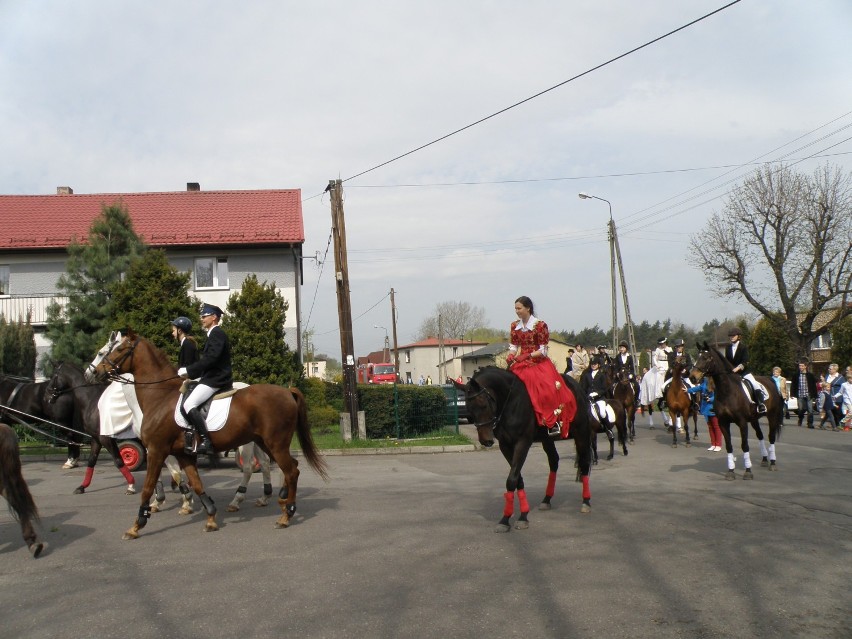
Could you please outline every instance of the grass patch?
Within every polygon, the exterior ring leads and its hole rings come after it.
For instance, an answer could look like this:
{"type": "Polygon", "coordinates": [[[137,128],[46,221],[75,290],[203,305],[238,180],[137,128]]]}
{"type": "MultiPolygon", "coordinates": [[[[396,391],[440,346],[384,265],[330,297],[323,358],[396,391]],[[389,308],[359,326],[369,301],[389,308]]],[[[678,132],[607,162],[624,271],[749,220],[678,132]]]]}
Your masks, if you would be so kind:
{"type": "MultiPolygon", "coordinates": [[[[340,449],[398,448],[398,447],[467,445],[471,444],[470,439],[462,434],[449,433],[445,431],[438,431],[415,438],[399,440],[390,437],[379,439],[354,439],[348,442],[344,441],[339,433],[314,431],[312,434],[315,445],[319,450],[340,449]]],[[[300,449],[298,439],[294,437],[291,445],[292,449],[300,449]]]]}

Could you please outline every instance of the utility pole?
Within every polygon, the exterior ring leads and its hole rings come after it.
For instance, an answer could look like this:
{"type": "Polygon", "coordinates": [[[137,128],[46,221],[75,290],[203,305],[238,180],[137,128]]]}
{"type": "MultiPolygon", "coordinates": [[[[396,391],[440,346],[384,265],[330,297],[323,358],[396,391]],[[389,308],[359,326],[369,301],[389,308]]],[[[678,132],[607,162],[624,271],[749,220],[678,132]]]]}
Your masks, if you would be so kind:
{"type": "Polygon", "coordinates": [[[611,258],[611,295],[612,317],[612,345],[613,353],[618,352],[618,334],[617,311],[616,282],[616,262],[615,239],[615,225],[611,213],[611,204],[610,207],[610,218],[608,230],[611,258]]]}
{"type": "Polygon", "coordinates": [[[352,323],[345,226],[342,196],[342,180],[329,180],[327,190],[331,195],[332,234],[334,243],[335,281],[337,294],[343,378],[344,405],[350,416],[350,427],[353,438],[357,438],[359,432],[356,369],[352,323]]]}
{"type": "Polygon", "coordinates": [[[395,293],[393,287],[390,290],[390,295],[392,315],[392,329],[393,339],[394,363],[397,379],[400,377],[399,358],[397,335],[396,306],[395,308],[395,293]]]}
{"type": "Polygon", "coordinates": [[[619,273],[627,326],[628,338],[630,349],[637,366],[639,356],[636,349],[634,330],[629,307],[628,296],[619,244],[616,230],[615,223],[611,221],[611,228],[617,259],[619,273]]]}

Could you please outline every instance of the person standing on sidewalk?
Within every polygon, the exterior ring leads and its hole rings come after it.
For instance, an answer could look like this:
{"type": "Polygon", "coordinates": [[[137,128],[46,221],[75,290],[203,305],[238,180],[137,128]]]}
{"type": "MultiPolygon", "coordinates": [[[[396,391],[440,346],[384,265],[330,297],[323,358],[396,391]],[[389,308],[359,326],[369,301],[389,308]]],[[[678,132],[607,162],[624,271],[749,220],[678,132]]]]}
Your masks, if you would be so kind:
{"type": "Polygon", "coordinates": [[[801,428],[803,421],[805,411],[808,415],[807,428],[814,429],[814,413],[812,401],[817,397],[816,377],[808,370],[809,359],[805,358],[800,358],[798,365],[798,372],[792,376],[790,395],[797,398],[798,406],[797,410],[798,422],[798,426],[801,428]]]}

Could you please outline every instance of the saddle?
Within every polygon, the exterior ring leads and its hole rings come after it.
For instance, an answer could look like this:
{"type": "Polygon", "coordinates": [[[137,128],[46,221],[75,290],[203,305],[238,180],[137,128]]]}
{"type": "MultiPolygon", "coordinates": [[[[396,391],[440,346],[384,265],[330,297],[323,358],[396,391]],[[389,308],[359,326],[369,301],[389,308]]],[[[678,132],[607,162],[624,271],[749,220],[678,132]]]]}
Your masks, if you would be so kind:
{"type": "MultiPolygon", "coordinates": [[[[227,398],[235,394],[239,390],[248,384],[236,383],[227,388],[219,389],[219,391],[205,401],[198,409],[201,415],[207,420],[211,405],[214,400],[227,398]]],[[[184,418],[188,422],[190,421],[184,406],[186,400],[194,389],[198,386],[199,382],[194,380],[184,380],[180,389],[181,396],[180,401],[180,411],[184,418]]],[[[192,426],[182,429],[192,431],[192,426]]]]}

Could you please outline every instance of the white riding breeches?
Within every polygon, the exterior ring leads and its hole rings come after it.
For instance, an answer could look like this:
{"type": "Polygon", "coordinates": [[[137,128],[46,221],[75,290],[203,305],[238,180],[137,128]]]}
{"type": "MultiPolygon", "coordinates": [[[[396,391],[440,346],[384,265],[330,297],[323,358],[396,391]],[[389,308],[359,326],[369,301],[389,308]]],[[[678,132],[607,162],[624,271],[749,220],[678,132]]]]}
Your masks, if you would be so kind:
{"type": "Polygon", "coordinates": [[[198,384],[193,390],[184,402],[183,407],[187,413],[192,409],[200,406],[216,393],[219,389],[202,384],[198,384]]]}

